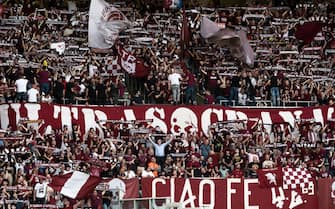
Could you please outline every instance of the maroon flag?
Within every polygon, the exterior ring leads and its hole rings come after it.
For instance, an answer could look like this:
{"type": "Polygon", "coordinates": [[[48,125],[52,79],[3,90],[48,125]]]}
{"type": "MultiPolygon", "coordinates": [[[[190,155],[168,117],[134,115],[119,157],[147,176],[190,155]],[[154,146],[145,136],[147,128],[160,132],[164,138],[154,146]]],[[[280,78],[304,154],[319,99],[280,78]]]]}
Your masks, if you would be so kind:
{"type": "Polygon", "coordinates": [[[283,173],[281,168],[274,168],[272,169],[260,169],[257,171],[259,183],[260,187],[265,188],[275,187],[279,187],[283,185],[283,173]]]}
{"type": "Polygon", "coordinates": [[[119,54],[118,58],[118,62],[122,69],[123,70],[129,74],[135,77],[144,77],[148,75],[149,71],[149,66],[146,66],[143,60],[138,58],[137,58],[127,51],[121,47],[119,47],[118,50],[118,54],[119,54]]]}
{"type": "Polygon", "coordinates": [[[183,45],[187,45],[190,40],[190,32],[188,20],[186,15],[185,8],[183,10],[183,22],[181,32],[181,41],[183,45]]]}
{"type": "Polygon", "coordinates": [[[300,40],[304,41],[305,44],[307,44],[311,43],[317,34],[318,33],[321,31],[322,27],[322,22],[306,22],[302,25],[297,26],[297,30],[295,34],[295,37],[300,40]]]}
{"type": "Polygon", "coordinates": [[[188,21],[186,16],[185,7],[183,10],[183,22],[181,32],[181,40],[182,54],[183,58],[185,55],[185,51],[191,38],[190,35],[190,33],[188,21]]]}

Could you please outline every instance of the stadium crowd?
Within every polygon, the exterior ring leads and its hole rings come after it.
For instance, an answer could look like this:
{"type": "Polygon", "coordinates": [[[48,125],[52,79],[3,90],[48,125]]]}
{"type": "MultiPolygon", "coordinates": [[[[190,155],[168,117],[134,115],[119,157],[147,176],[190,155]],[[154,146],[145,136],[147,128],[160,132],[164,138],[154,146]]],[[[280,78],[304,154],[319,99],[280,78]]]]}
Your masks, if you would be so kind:
{"type": "MultiPolygon", "coordinates": [[[[317,105],[333,104],[334,94],[334,19],[334,14],[325,3],[296,5],[295,9],[288,7],[270,7],[197,8],[186,11],[190,27],[191,40],[180,45],[180,32],[182,25],[182,12],[166,10],[162,11],[140,10],[123,3],[119,7],[141,31],[127,30],[121,34],[118,43],[145,62],[150,69],[146,77],[136,79],[124,73],[118,65],[116,49],[102,51],[88,49],[87,42],[88,11],[71,11],[55,8],[34,10],[32,4],[11,4],[9,0],[1,12],[0,42],[0,95],[2,103],[21,102],[44,102],[62,104],[83,103],[93,105],[124,104],[128,105],[185,103],[194,104],[255,105],[260,101],[271,101],[271,105],[282,105],[294,101],[307,101],[317,105]],[[208,43],[200,37],[201,15],[206,15],[216,22],[226,27],[245,28],[256,55],[255,65],[251,68],[232,56],[229,51],[208,43]],[[297,23],[313,20],[319,20],[324,23],[321,32],[307,45],[294,37],[297,23]],[[50,43],[66,42],[64,51],[60,52],[50,49],[50,43]],[[138,39],[144,36],[150,40],[138,39]]],[[[210,177],[219,178],[236,177],[257,178],[257,169],[284,166],[306,167],[318,178],[335,177],[334,130],[332,120],[323,126],[313,120],[297,121],[294,127],[284,123],[273,125],[268,133],[259,120],[247,127],[244,120],[213,124],[208,134],[187,133],[177,136],[165,134],[157,127],[152,128],[148,122],[139,125],[143,132],[134,133],[130,125],[113,123],[101,125],[105,135],[98,135],[94,128],[82,135],[80,126],[54,128],[53,134],[45,134],[39,128],[43,121],[20,120],[16,131],[10,127],[0,133],[0,201],[3,208],[26,208],[28,203],[49,203],[61,208],[82,204],[100,209],[110,203],[103,190],[95,192],[85,201],[74,202],[54,192],[47,185],[52,176],[78,170],[103,177],[118,177],[122,179],[148,177],[210,177]]]]}

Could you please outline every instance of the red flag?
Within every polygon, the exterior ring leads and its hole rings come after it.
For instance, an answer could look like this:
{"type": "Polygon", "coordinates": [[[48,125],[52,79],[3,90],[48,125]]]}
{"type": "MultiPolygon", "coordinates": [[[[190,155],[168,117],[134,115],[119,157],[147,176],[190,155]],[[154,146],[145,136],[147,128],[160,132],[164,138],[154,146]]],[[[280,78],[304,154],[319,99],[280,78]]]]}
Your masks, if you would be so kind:
{"type": "Polygon", "coordinates": [[[257,171],[258,175],[258,179],[259,181],[260,187],[264,188],[275,187],[279,187],[283,185],[283,173],[281,168],[274,168],[272,169],[260,169],[257,171]]]}
{"type": "Polygon", "coordinates": [[[148,75],[149,71],[149,67],[145,65],[144,61],[141,59],[137,58],[127,51],[121,47],[119,47],[118,50],[118,54],[119,54],[118,58],[118,62],[122,69],[128,73],[129,74],[135,77],[144,77],[148,75]]]}
{"type": "Polygon", "coordinates": [[[321,31],[322,27],[322,22],[306,22],[302,25],[297,26],[297,30],[295,34],[295,37],[300,40],[303,40],[305,44],[307,44],[311,43],[317,34],[318,33],[321,31]]]}
{"type": "Polygon", "coordinates": [[[86,197],[93,192],[94,188],[100,183],[101,179],[102,178],[92,176],[82,172],[76,171],[74,172],[63,175],[55,176],[53,176],[51,184],[48,185],[54,189],[54,190],[58,191],[65,196],[66,196],[73,199],[82,199],[86,197]]]}

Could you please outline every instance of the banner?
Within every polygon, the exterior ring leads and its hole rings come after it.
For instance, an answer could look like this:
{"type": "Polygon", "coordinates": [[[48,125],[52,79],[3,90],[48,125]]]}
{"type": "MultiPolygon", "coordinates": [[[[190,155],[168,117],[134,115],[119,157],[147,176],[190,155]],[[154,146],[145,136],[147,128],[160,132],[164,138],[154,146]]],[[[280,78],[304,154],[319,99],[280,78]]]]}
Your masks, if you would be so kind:
{"type": "Polygon", "coordinates": [[[74,123],[80,125],[83,135],[91,128],[96,128],[102,132],[101,128],[96,121],[101,120],[153,120],[150,124],[153,127],[159,126],[163,132],[177,135],[182,133],[193,132],[208,134],[208,130],[209,126],[218,121],[244,120],[248,129],[252,125],[258,120],[261,120],[267,132],[271,132],[272,124],[285,122],[294,127],[296,120],[312,120],[323,125],[335,119],[334,106],[324,106],[304,108],[272,108],[268,109],[264,108],[260,109],[254,108],[230,108],[218,105],[177,106],[169,105],[154,105],[132,106],[68,106],[48,104],[13,103],[11,104],[1,104],[0,109],[1,129],[7,129],[10,124],[15,129],[21,118],[25,118],[32,121],[44,121],[41,125],[40,132],[47,128],[51,131],[51,128],[57,129],[67,125],[70,129],[74,123]]]}
{"type": "Polygon", "coordinates": [[[335,209],[335,179],[326,178],[326,179],[321,178],[319,179],[318,180],[318,195],[319,205],[318,209],[335,209]]]}
{"type": "Polygon", "coordinates": [[[168,179],[154,178],[144,178],[142,181],[142,189],[143,197],[171,197],[171,202],[178,202],[182,204],[182,208],[193,207],[204,207],[210,209],[232,209],[232,208],[247,209],[313,209],[317,208],[317,196],[315,192],[315,187],[305,190],[285,190],[281,187],[276,187],[263,189],[259,187],[257,179],[242,179],[238,178],[218,179],[194,179],[174,178],[168,179]]]}
{"type": "Polygon", "coordinates": [[[138,58],[137,58],[130,53],[125,50],[124,48],[120,47],[118,49],[118,62],[122,69],[127,72],[127,73],[136,77],[144,77],[148,75],[149,71],[149,66],[145,66],[144,61],[138,58]]]}
{"type": "Polygon", "coordinates": [[[116,8],[103,0],[92,0],[90,6],[89,14],[88,35],[88,43],[89,47],[103,49],[107,49],[113,46],[120,32],[130,26],[130,22],[124,14],[116,8]]]}

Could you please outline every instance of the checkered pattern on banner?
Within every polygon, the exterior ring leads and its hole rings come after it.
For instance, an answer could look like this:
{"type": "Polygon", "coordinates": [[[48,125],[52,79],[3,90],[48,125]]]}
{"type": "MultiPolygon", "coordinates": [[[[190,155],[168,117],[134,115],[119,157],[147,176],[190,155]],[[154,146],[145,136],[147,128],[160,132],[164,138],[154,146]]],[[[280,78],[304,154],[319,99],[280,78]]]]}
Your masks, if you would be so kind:
{"type": "Polygon", "coordinates": [[[301,188],[308,188],[309,182],[313,182],[313,179],[311,174],[307,169],[303,168],[283,168],[283,189],[295,189],[299,186],[301,188]]]}

